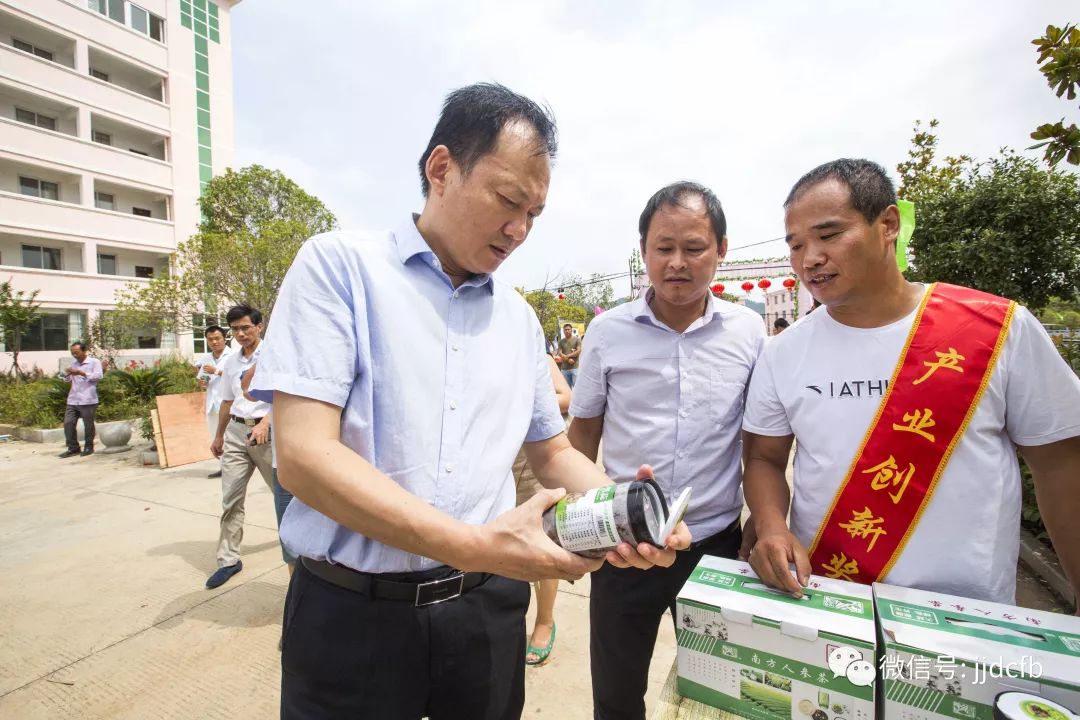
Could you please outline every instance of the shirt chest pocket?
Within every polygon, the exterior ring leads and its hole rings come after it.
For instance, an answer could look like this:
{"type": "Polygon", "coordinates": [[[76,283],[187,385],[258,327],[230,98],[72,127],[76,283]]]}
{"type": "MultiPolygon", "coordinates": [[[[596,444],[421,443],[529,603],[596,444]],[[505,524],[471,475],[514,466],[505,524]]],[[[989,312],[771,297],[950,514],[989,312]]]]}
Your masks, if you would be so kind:
{"type": "Polygon", "coordinates": [[[744,405],[744,399],[749,373],[748,369],[737,367],[713,368],[711,375],[709,406],[711,420],[718,425],[726,425],[738,421],[741,417],[744,405]]]}

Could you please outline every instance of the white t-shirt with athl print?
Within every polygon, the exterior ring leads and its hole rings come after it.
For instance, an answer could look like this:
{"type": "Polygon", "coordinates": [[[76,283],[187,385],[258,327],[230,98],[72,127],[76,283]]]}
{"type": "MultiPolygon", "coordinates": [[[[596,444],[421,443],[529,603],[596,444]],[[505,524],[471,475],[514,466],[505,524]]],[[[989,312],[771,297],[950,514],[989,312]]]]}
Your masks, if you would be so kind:
{"type": "MultiPolygon", "coordinates": [[[[1039,446],[1080,435],[1080,380],[1062,359],[1043,328],[1027,309],[1018,306],[999,358],[977,409],[943,473],[918,526],[884,582],[892,584],[1010,604],[1014,602],[1021,507],[1021,484],[1015,446],[1039,446]]],[[[879,328],[861,329],[840,324],[823,307],[797,322],[766,345],[755,369],[748,393],[743,429],[764,436],[795,435],[794,489],[790,523],[793,534],[809,548],[879,406],[915,318],[915,311],[897,322],[879,328]]]]}

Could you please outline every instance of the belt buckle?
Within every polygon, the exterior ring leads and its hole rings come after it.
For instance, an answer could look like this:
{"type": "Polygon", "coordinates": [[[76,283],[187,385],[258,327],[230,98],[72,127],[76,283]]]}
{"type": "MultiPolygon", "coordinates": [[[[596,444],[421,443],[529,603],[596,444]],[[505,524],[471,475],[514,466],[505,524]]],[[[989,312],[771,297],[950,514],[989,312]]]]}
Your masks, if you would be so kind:
{"type": "Polygon", "coordinates": [[[443,602],[457,598],[463,594],[464,572],[455,576],[418,584],[416,592],[415,607],[422,607],[443,602]]]}
{"type": "Polygon", "coordinates": [[[243,418],[243,421],[246,427],[253,427],[257,424],[257,420],[250,418],[243,418]]]}

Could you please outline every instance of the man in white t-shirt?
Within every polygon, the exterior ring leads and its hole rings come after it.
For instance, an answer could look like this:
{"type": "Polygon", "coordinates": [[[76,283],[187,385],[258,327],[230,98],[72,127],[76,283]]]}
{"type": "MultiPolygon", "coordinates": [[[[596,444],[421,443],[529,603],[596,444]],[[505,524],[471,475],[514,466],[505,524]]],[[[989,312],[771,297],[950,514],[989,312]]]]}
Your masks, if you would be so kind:
{"type": "Polygon", "coordinates": [[[765,582],[799,595],[811,571],[863,582],[882,582],[1004,603],[1014,601],[1021,495],[1017,449],[1032,470],[1043,518],[1067,574],[1080,590],[1080,392],[1080,381],[1058,354],[1044,330],[1027,309],[970,289],[910,283],[899,272],[894,256],[899,219],[894,188],[882,167],[865,160],[837,160],[813,170],[797,182],[785,203],[785,223],[793,270],[824,308],[800,320],[765,347],[751,382],[744,421],[749,454],[744,487],[758,537],[749,561],[765,582]],[[958,411],[964,420],[943,455],[944,470],[934,475],[935,464],[911,462],[898,454],[862,471],[875,430],[883,426],[887,442],[903,442],[919,433],[934,442],[943,435],[922,406],[934,406],[940,426],[956,396],[948,383],[979,376],[984,383],[958,411]],[[927,328],[952,326],[954,345],[976,332],[978,313],[991,306],[1009,308],[989,344],[994,354],[981,367],[961,364],[963,356],[943,344],[934,355],[911,340],[927,328]],[[843,552],[815,555],[815,547],[829,533],[859,552],[901,541],[879,573],[860,574],[843,552]],[[882,426],[877,413],[897,398],[919,399],[900,422],[882,426]],[[947,305],[944,314],[923,313],[940,291],[976,298],[971,305],[947,305]],[[784,476],[793,439],[798,440],[788,529],[789,492],[784,476]],[[860,493],[859,510],[845,522],[836,510],[849,492],[860,493]],[[924,503],[906,524],[895,513],[906,494],[924,503]],[[910,358],[902,367],[926,365],[904,374],[897,366],[903,352],[910,358]],[[938,382],[912,389],[938,371],[938,382]]]}
{"type": "Polygon", "coordinates": [[[673,565],[643,573],[609,564],[592,573],[590,600],[590,642],[594,711],[596,720],[645,718],[644,696],[658,627],[665,610],[674,610],[675,596],[704,554],[735,558],[741,545],[741,418],[747,382],[766,337],[763,319],[752,310],[714,297],[710,291],[718,262],[727,253],[726,218],[714,192],[696,183],[679,182],[660,189],[647,203],[639,221],[640,245],[651,286],[644,297],[598,315],[589,326],[570,410],[574,419],[567,434],[572,445],[595,462],[602,437],[605,472],[616,482],[633,482],[643,461],[652,459],[656,482],[670,507],[687,487],[693,491],[686,522],[696,542],[678,555],[673,565]]]}
{"type": "MultiPolygon", "coordinates": [[[[216,435],[218,422],[218,412],[221,404],[222,370],[225,358],[234,352],[226,343],[226,334],[224,329],[217,325],[211,325],[204,330],[204,338],[209,351],[200,356],[196,364],[198,370],[197,377],[200,386],[205,392],[205,411],[209,437],[212,442],[216,435]]],[[[221,477],[222,473],[220,468],[207,476],[213,478],[221,477]]]]}

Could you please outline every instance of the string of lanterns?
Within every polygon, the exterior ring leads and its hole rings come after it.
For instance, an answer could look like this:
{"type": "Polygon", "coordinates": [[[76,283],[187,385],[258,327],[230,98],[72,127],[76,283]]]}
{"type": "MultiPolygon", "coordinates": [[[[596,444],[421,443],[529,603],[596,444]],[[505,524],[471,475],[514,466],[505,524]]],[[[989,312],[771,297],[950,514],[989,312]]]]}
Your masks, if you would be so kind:
{"type": "MultiPolygon", "coordinates": [[[[786,290],[791,291],[797,286],[797,280],[789,277],[784,279],[781,284],[786,290]]],[[[756,282],[756,286],[765,292],[771,287],[772,283],[768,278],[762,278],[756,282]]],[[[751,279],[747,279],[740,286],[742,290],[748,294],[752,292],[755,287],[755,283],[751,279]]],[[[716,295],[722,294],[725,290],[725,284],[718,282],[712,285],[710,289],[716,295]]],[[[735,278],[736,280],[742,278],[735,278]]]]}

